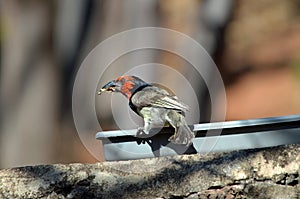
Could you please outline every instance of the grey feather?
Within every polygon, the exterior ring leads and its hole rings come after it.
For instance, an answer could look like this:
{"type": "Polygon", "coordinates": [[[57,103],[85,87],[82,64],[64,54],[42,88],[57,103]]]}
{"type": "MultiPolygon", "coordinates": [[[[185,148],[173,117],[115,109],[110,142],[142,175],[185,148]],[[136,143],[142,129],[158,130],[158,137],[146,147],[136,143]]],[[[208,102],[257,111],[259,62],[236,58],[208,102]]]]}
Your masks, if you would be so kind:
{"type": "Polygon", "coordinates": [[[138,108],[149,106],[161,108],[177,110],[180,111],[185,112],[189,110],[189,107],[185,104],[179,100],[178,100],[176,96],[173,96],[169,94],[166,90],[159,88],[155,86],[151,86],[143,89],[144,90],[139,91],[132,96],[131,100],[134,105],[138,108]]]}

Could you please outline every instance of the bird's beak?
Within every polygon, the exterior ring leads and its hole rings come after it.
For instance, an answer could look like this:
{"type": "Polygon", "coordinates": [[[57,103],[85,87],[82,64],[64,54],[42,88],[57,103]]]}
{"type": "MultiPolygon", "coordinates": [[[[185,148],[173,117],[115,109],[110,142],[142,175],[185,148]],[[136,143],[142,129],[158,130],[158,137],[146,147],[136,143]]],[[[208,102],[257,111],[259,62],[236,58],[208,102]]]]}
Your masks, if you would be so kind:
{"type": "Polygon", "coordinates": [[[102,93],[107,91],[108,92],[114,92],[115,91],[116,83],[114,80],[110,82],[105,85],[99,90],[98,95],[101,95],[102,93]]]}
{"type": "Polygon", "coordinates": [[[107,90],[105,89],[100,89],[98,93],[98,95],[100,95],[107,90]]]}

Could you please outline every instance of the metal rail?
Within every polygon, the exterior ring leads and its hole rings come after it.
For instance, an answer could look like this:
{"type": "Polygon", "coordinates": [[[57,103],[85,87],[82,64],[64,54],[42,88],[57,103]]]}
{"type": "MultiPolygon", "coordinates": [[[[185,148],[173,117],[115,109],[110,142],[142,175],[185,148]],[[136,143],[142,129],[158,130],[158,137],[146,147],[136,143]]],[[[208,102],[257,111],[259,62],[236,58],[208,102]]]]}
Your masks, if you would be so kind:
{"type": "Polygon", "coordinates": [[[188,147],[170,143],[168,139],[174,132],[174,128],[153,129],[147,137],[136,137],[137,129],[129,130],[105,131],[96,133],[96,138],[101,140],[104,147],[104,152],[106,160],[122,160],[135,159],[183,154],[188,154],[212,152],[229,151],[245,149],[269,147],[288,144],[300,143],[300,115],[292,115],[288,116],[255,119],[245,120],[208,123],[191,125],[190,128],[196,132],[196,137],[193,141],[193,144],[188,147]]]}
{"type": "MultiPolygon", "coordinates": [[[[232,121],[221,122],[209,123],[190,125],[191,130],[197,132],[195,137],[214,136],[218,135],[222,136],[225,135],[238,134],[255,133],[265,131],[271,131],[282,130],[287,129],[300,128],[300,114],[298,115],[293,115],[277,117],[264,118],[244,120],[232,121]]],[[[98,132],[96,135],[96,139],[108,139],[106,138],[112,139],[117,138],[122,140],[122,136],[126,140],[132,140],[136,139],[136,135],[137,129],[132,129],[130,130],[124,130],[106,131],[98,132]]],[[[159,134],[173,134],[173,128],[167,127],[160,130],[154,128],[147,137],[150,137],[156,134],[159,130],[160,132],[159,134]]],[[[299,134],[300,137],[300,131],[299,134]]]]}

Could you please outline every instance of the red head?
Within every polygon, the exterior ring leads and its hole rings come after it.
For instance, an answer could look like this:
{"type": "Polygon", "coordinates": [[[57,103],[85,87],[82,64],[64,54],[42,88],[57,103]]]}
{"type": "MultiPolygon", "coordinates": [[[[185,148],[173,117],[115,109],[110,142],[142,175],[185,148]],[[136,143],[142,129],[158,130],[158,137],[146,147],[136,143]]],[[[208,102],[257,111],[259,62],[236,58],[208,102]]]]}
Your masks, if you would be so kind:
{"type": "Polygon", "coordinates": [[[139,87],[148,85],[148,84],[139,78],[134,76],[121,76],[116,79],[117,80],[112,80],[102,87],[98,93],[99,95],[103,92],[105,91],[112,92],[119,92],[126,96],[129,100],[131,96],[139,87]]]}

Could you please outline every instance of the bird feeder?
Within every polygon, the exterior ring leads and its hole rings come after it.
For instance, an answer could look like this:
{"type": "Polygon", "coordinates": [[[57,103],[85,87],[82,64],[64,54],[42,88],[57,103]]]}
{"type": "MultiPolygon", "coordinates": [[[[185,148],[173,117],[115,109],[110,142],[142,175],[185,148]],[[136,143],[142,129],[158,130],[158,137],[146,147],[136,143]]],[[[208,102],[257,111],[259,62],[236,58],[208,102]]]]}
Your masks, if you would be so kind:
{"type": "Polygon", "coordinates": [[[169,128],[162,128],[158,133],[156,128],[148,135],[141,137],[136,136],[137,129],[129,130],[106,131],[98,132],[96,135],[96,139],[101,140],[103,145],[105,158],[108,161],[136,159],[185,154],[189,154],[227,151],[256,148],[261,148],[289,144],[300,143],[300,115],[292,115],[288,116],[265,118],[245,120],[208,123],[190,125],[191,130],[195,132],[196,136],[193,141],[193,144],[189,146],[175,144],[168,141],[168,139],[173,133],[175,129],[169,128]]]}

